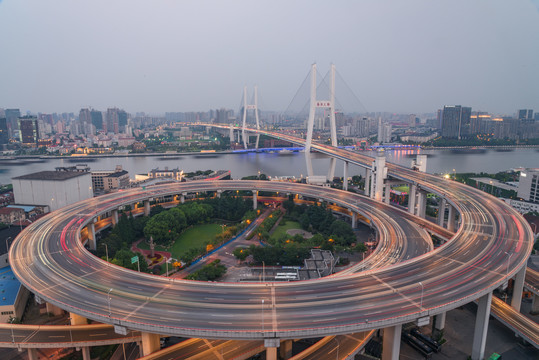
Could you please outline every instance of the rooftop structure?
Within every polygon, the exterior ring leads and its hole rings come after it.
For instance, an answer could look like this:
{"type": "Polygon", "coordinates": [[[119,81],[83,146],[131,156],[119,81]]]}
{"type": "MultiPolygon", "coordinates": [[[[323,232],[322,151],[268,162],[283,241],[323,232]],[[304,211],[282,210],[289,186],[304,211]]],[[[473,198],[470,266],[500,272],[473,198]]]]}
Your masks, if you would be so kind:
{"type": "Polygon", "coordinates": [[[13,190],[16,204],[33,205],[43,205],[48,207],[52,211],[73,203],[93,197],[93,191],[90,173],[88,167],[84,165],[79,165],[71,167],[57,167],[55,171],[43,171],[12,178],[13,190]]]}

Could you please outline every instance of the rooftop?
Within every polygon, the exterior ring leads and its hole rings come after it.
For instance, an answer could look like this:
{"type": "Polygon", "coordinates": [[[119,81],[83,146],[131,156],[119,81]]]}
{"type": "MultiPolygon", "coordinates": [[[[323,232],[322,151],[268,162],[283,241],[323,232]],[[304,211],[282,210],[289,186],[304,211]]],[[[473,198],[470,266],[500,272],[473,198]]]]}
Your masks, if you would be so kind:
{"type": "Polygon", "coordinates": [[[18,292],[21,285],[14,275],[12,270],[10,266],[0,269],[0,306],[13,305],[15,301],[18,292]]]}
{"type": "Polygon", "coordinates": [[[24,212],[24,210],[20,208],[4,207],[2,208],[0,208],[0,214],[10,214],[16,212],[24,212]]]}
{"type": "Polygon", "coordinates": [[[81,176],[90,174],[89,172],[81,171],[42,171],[34,173],[20,176],[11,179],[14,180],[41,180],[58,181],[62,181],[81,176]]]}
{"type": "Polygon", "coordinates": [[[109,177],[120,177],[128,174],[128,171],[124,170],[120,171],[117,171],[106,176],[109,177]]]}

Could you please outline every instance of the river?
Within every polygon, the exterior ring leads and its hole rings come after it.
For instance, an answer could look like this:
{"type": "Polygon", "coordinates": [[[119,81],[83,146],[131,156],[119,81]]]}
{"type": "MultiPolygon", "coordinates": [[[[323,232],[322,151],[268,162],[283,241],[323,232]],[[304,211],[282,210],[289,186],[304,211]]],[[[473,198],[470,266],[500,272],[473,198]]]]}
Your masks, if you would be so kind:
{"type": "MultiPolygon", "coordinates": [[[[10,164],[0,163],[0,184],[6,184],[11,182],[11,178],[39,171],[52,170],[56,167],[72,166],[78,163],[87,163],[92,170],[109,170],[114,169],[116,165],[120,165],[129,172],[130,176],[134,179],[135,174],[143,174],[154,168],[179,168],[187,172],[210,169],[215,170],[223,169],[231,171],[233,178],[238,179],[244,176],[257,174],[259,171],[270,176],[294,176],[298,177],[306,175],[306,166],[304,153],[281,154],[277,153],[235,153],[202,155],[198,154],[183,155],[168,159],[163,156],[111,157],[104,157],[95,159],[81,159],[76,162],[64,158],[33,159],[40,162],[10,164]]],[[[403,165],[409,167],[418,151],[428,155],[427,168],[428,173],[452,173],[454,168],[456,173],[473,172],[482,172],[493,173],[519,167],[530,167],[539,168],[539,152],[534,148],[518,148],[510,151],[497,151],[491,148],[480,153],[456,153],[448,149],[424,150],[396,150],[386,151],[387,161],[403,165]]],[[[327,156],[316,153],[312,155],[314,172],[318,175],[326,175],[329,163],[327,156]]],[[[351,165],[349,175],[364,174],[364,170],[351,165]]],[[[338,161],[336,169],[336,176],[343,176],[343,162],[338,161]]],[[[365,151],[366,154],[373,156],[375,152],[365,151]]]]}

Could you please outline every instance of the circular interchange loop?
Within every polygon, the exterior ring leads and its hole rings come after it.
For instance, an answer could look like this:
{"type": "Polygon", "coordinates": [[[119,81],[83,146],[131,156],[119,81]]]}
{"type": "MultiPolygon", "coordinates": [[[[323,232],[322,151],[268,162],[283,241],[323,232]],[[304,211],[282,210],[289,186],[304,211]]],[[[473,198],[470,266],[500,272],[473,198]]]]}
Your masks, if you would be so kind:
{"type": "MultiPolygon", "coordinates": [[[[391,174],[446,197],[460,212],[461,224],[453,239],[441,248],[406,262],[375,270],[315,280],[286,283],[209,283],[178,280],[138,273],[111,265],[95,257],[83,248],[80,239],[80,230],[98,215],[119,207],[152,198],[188,192],[227,190],[257,190],[287,192],[326,200],[348,208],[357,208],[358,194],[307,185],[261,181],[206,181],[156,186],[145,190],[135,189],[91,199],[66,207],[43,218],[28,227],[17,239],[10,251],[11,267],[23,284],[44,299],[64,309],[98,321],[148,332],[189,337],[229,339],[302,338],[349,333],[391,326],[449,310],[471,301],[491,291],[524,266],[532,247],[531,230],[518,213],[499,200],[462,184],[388,164],[391,174]],[[508,260],[507,253],[513,254],[508,260]]],[[[331,147],[319,146],[319,150],[356,164],[368,164],[369,158],[331,147]]],[[[374,207],[385,207],[376,203],[374,207]]]]}

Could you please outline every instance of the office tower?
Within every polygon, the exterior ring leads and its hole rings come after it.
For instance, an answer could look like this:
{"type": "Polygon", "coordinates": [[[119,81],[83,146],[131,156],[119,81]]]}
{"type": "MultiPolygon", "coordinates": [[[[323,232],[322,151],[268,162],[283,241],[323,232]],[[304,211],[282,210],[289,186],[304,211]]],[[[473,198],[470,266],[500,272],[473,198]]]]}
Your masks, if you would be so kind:
{"type": "Polygon", "coordinates": [[[437,129],[441,129],[442,127],[443,111],[442,109],[438,109],[437,112],[436,124],[437,129]]]}
{"type": "Polygon", "coordinates": [[[9,139],[7,123],[7,119],[5,118],[0,118],[0,145],[3,145],[8,143],[9,139]]]}
{"type": "Polygon", "coordinates": [[[91,118],[91,122],[94,127],[95,127],[96,131],[100,131],[104,130],[102,112],[100,111],[95,110],[91,110],[90,114],[91,118]]]}
{"type": "Polygon", "coordinates": [[[518,120],[524,120],[528,119],[529,120],[533,119],[533,109],[522,109],[518,110],[518,120]]]}
{"type": "Polygon", "coordinates": [[[108,110],[107,108],[106,119],[106,127],[105,129],[107,133],[113,133],[118,134],[119,132],[119,118],[118,114],[119,110],[118,108],[109,108],[108,110]]]}
{"type": "Polygon", "coordinates": [[[30,146],[36,146],[39,138],[39,134],[37,117],[31,116],[25,116],[18,119],[20,134],[20,140],[23,145],[30,146]]]}
{"type": "Polygon", "coordinates": [[[14,135],[14,131],[18,129],[18,119],[21,115],[20,110],[18,109],[6,109],[5,112],[5,117],[7,120],[8,132],[9,136],[13,136],[14,135]]]}
{"type": "Polygon", "coordinates": [[[471,107],[463,107],[459,105],[453,106],[444,106],[442,114],[442,137],[447,138],[452,138],[461,139],[470,135],[470,125],[471,107]]]}
{"type": "Polygon", "coordinates": [[[87,135],[91,133],[91,116],[90,111],[88,108],[84,108],[80,110],[79,115],[79,124],[80,130],[83,134],[87,135]]]}
{"type": "Polygon", "coordinates": [[[128,114],[123,110],[119,110],[118,113],[118,128],[120,133],[125,133],[126,128],[128,121],[128,114]]]}

